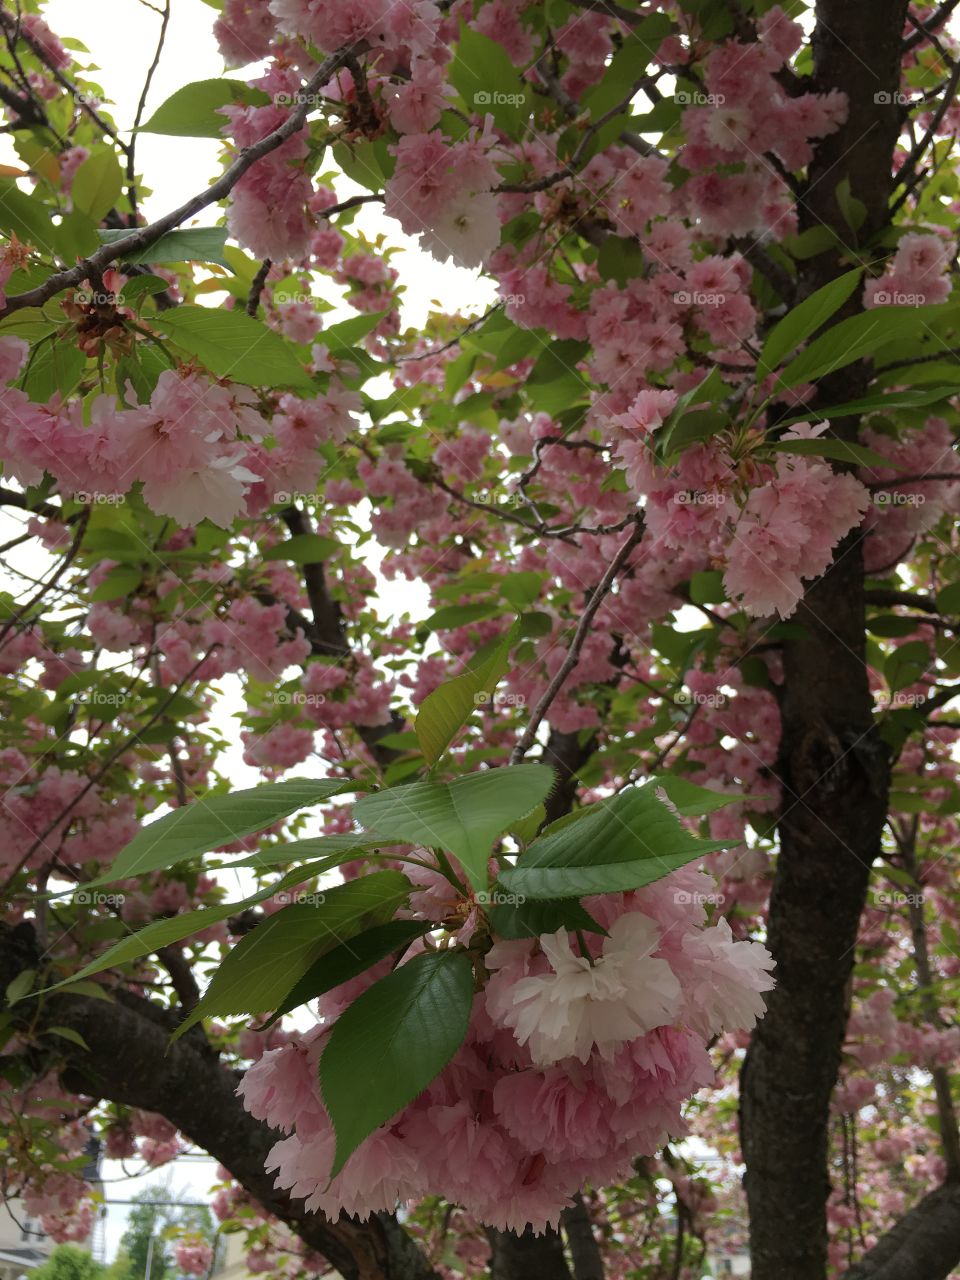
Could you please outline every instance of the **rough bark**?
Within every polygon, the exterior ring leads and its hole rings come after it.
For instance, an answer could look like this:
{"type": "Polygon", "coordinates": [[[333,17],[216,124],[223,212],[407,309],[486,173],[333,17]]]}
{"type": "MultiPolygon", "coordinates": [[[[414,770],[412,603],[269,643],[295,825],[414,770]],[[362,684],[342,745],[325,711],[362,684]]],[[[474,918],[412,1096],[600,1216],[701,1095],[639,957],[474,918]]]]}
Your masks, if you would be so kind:
{"type": "MultiPolygon", "coordinates": [[[[171,1046],[168,1038],[178,1021],[177,1015],[129,992],[117,988],[112,1004],[82,996],[58,995],[44,997],[38,1015],[35,1001],[26,1001],[12,1009],[35,1044],[46,1027],[67,1027],[82,1037],[87,1049],[59,1037],[55,1040],[64,1086],[71,1092],[161,1113],[193,1142],[220,1161],[265,1210],[285,1222],[310,1247],[322,1255],[348,1280],[439,1280],[435,1272],[413,1240],[385,1214],[364,1224],[345,1217],[335,1222],[305,1209],[273,1186],[273,1175],[264,1171],[265,1157],[279,1135],[245,1112],[235,1091],[240,1076],[220,1063],[203,1036],[189,1033],[171,1046]]],[[[0,921],[0,991],[22,970],[37,967],[38,951],[31,926],[24,924],[12,928],[0,921]]]]}
{"type": "MultiPolygon", "coordinates": [[[[806,634],[784,644],[783,737],[778,768],[785,792],[779,827],[780,848],[769,910],[769,945],[777,964],[777,985],[748,1050],[741,1080],[741,1130],[749,1207],[753,1280],[823,1280],[826,1273],[829,1099],[836,1082],[848,1013],[847,992],[871,865],[878,853],[887,806],[888,766],[884,747],[876,740],[865,662],[863,572],[860,539],[854,535],[838,548],[833,566],[807,592],[795,618],[806,634]]],[[[844,178],[867,210],[860,245],[887,222],[892,154],[899,126],[894,97],[900,81],[900,45],[906,5],[903,0],[820,0],[814,38],[815,90],[843,89],[851,104],[846,125],[820,144],[799,201],[801,228],[827,223],[848,246],[855,241],[837,203],[836,187],[844,178]]],[[[859,362],[823,380],[817,391],[822,404],[858,398],[867,384],[867,369],[859,362]]],[[[832,251],[801,264],[800,295],[806,296],[844,268],[832,251]]],[[[845,432],[856,432],[857,423],[845,420],[845,432]]]]}
{"type": "Polygon", "coordinates": [[[887,1233],[877,1243],[856,1266],[844,1273],[843,1280],[945,1280],[960,1262],[960,1184],[943,1185],[926,1196],[887,1233]]]}

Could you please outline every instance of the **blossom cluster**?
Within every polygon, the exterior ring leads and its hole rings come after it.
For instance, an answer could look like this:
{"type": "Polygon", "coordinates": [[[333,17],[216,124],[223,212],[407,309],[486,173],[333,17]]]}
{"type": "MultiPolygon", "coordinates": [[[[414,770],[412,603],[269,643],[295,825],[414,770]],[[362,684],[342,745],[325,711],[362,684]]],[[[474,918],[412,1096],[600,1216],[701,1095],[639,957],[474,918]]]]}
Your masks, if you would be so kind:
{"type": "MultiPolygon", "coordinates": [[[[526,941],[494,941],[482,960],[488,981],[475,1003],[467,1039],[454,1058],[419,1098],[363,1142],[339,1175],[330,1181],[335,1135],[317,1084],[317,1063],[338,1015],[378,971],[327,994],[319,1003],[319,1028],[265,1054],[246,1072],[239,1089],[248,1111],[289,1135],[277,1143],[268,1159],[280,1185],[304,1200],[309,1210],[366,1215],[428,1194],[443,1194],[489,1224],[519,1230],[556,1224],[563,1208],[583,1182],[602,1184],[624,1176],[637,1155],[653,1153],[670,1136],[685,1132],[680,1104],[714,1079],[705,1043],[722,1029],[749,1029],[763,1012],[762,993],[772,986],[770,957],[760,944],[734,941],[725,919],[708,926],[703,901],[714,882],[701,872],[677,872],[645,890],[584,901],[606,933],[578,939],[562,930],[526,941]]],[[[443,905],[426,884],[412,899],[412,906],[442,913],[443,905]]]]}

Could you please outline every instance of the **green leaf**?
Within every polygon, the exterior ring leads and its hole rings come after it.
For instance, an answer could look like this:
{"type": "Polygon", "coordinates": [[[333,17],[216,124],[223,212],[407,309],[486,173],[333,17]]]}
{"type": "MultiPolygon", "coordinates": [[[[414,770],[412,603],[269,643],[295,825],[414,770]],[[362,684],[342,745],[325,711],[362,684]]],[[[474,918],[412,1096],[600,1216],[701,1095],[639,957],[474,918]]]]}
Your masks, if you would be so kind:
{"type": "Polygon", "coordinates": [[[29,196],[19,190],[14,181],[0,178],[0,232],[9,238],[14,233],[21,242],[30,244],[49,256],[53,251],[53,241],[57,232],[50,219],[50,209],[35,195],[29,196]]]}
{"type": "Polygon", "coordinates": [[[697,604],[722,603],[727,598],[723,583],[723,571],[715,570],[696,572],[691,576],[689,592],[691,601],[697,604]]]}
{"type": "Polygon", "coordinates": [[[219,113],[218,109],[232,103],[240,103],[266,105],[270,100],[267,94],[250,88],[242,81],[229,79],[209,79],[188,83],[175,91],[139,129],[143,131],[175,136],[223,138],[223,131],[228,122],[227,117],[219,113]]]}
{"type": "Polygon", "coordinates": [[[5,990],[5,999],[7,1004],[12,1006],[31,993],[36,977],[36,969],[27,969],[21,971],[7,986],[5,990]]]}
{"type": "Polygon", "coordinates": [[[298,867],[244,899],[179,914],[152,922],[135,933],[123,938],[74,975],[48,989],[63,990],[74,985],[81,979],[130,962],[186,938],[292,887],[298,886],[313,875],[321,873],[336,863],[334,858],[298,867]]]}
{"type": "Polygon", "coordinates": [[[89,1046],[81,1034],[71,1028],[62,1026],[51,1026],[45,1030],[44,1034],[55,1035],[66,1040],[89,1052],[89,1046]]]}
{"type": "Polygon", "coordinates": [[[86,355],[71,342],[60,341],[55,337],[34,349],[19,383],[30,400],[46,404],[56,392],[65,397],[76,388],[82,377],[86,366],[86,355]]]}
{"type": "Polygon", "coordinates": [[[430,765],[434,765],[476,708],[488,702],[507,668],[510,651],[520,635],[520,623],[515,623],[496,646],[479,661],[475,658],[474,663],[469,670],[441,685],[425,698],[420,706],[414,727],[424,756],[430,765]]]}
{"type": "Polygon", "coordinates": [[[423,781],[363,796],[354,807],[354,817],[372,834],[446,850],[458,857],[474,888],[485,891],[488,885],[488,865],[494,841],[517,819],[534,809],[551,791],[554,781],[552,769],[538,763],[496,768],[459,777],[450,783],[423,781]]]}
{"type": "Polygon", "coordinates": [[[915,337],[921,324],[939,320],[956,309],[946,304],[922,308],[884,306],[846,318],[819,336],[782,371],[776,382],[777,388],[787,388],[806,382],[812,382],[857,360],[871,355],[887,344],[915,337]]]}
{"type": "Polygon", "coordinates": [[[582,103],[588,108],[591,120],[595,121],[631,96],[631,91],[639,93],[638,84],[643,78],[644,71],[664,39],[676,28],[670,17],[664,13],[654,13],[643,20],[624,38],[622,44],[605,68],[602,80],[583,94],[582,103]]]}
{"type": "Polygon", "coordinates": [[[808,438],[804,439],[782,440],[772,443],[770,447],[775,451],[807,456],[820,456],[869,468],[879,467],[897,469],[904,469],[877,452],[855,442],[829,438],[808,438]]]}
{"type": "Polygon", "coordinates": [[[315,393],[315,387],[291,348],[282,338],[263,323],[239,311],[189,305],[183,305],[152,318],[152,325],[187,353],[196,357],[214,374],[243,384],[270,387],[288,386],[315,393]]]}
{"type": "Polygon", "coordinates": [[[203,996],[174,1034],[176,1039],[204,1017],[266,1012],[275,1009],[318,958],[367,926],[388,921],[410,892],[410,883],[397,871],[377,871],[315,895],[316,902],[301,902],[285,907],[262,922],[229,952],[213,976],[203,996]]]}
{"type": "Polygon", "coordinates": [[[732,842],[704,841],[688,832],[655,793],[664,783],[659,778],[641,787],[632,788],[598,804],[577,821],[539,839],[528,847],[512,869],[502,871],[499,880],[508,890],[531,900],[579,897],[592,894],[627,891],[640,888],[732,842]]]}
{"type": "Polygon", "coordinates": [[[757,367],[756,380],[761,381],[781,364],[800,344],[804,342],[841,308],[857,287],[862,275],[862,268],[848,272],[827,283],[793,308],[773,327],[763,347],[757,367]]]}
{"type": "Polygon", "coordinates": [[[624,288],[632,278],[642,278],[647,268],[646,260],[642,248],[636,239],[611,235],[606,235],[600,246],[597,259],[597,269],[602,279],[614,281],[624,288]]]}
{"type": "Polygon", "coordinates": [[[97,223],[116,205],[123,189],[123,172],[116,154],[112,148],[104,146],[94,149],[78,168],[71,185],[71,196],[74,206],[86,213],[97,223]]]}
{"type": "Polygon", "coordinates": [[[442,607],[432,614],[419,628],[425,632],[449,630],[468,625],[472,622],[489,618],[502,612],[500,606],[491,602],[479,602],[465,605],[451,605],[442,607]]]}
{"type": "Polygon", "coordinates": [[[336,1154],[330,1177],[335,1176],[363,1140],[419,1095],[450,1061],[466,1037],[475,989],[471,962],[465,950],[455,949],[421,954],[372,986],[337,1018],[319,1064],[320,1091],[336,1131],[336,1154]]]}
{"type": "Polygon", "coordinates": [[[330,326],[319,333],[316,339],[318,343],[326,348],[330,355],[336,358],[343,357],[345,352],[352,350],[360,340],[369,335],[386,313],[377,311],[377,313],[354,316],[330,326]]]}
{"type": "Polygon", "coordinates": [[[513,139],[521,137],[524,124],[532,111],[532,87],[524,80],[501,44],[462,24],[454,57],[449,66],[449,76],[470,112],[481,115],[491,114],[496,124],[513,139]]]}
{"type": "Polygon", "coordinates": [[[132,594],[140,584],[143,577],[142,569],[121,566],[110,571],[100,584],[91,593],[89,599],[94,603],[122,599],[132,594]]]}
{"type": "Polygon", "coordinates": [[[328,560],[341,549],[336,539],[312,533],[295,535],[263,551],[261,557],[265,561],[273,561],[288,560],[299,565],[322,563],[328,560]]]}
{"type": "Polygon", "coordinates": [[[408,945],[433,927],[428,921],[394,920],[368,929],[333,948],[313,964],[293,988],[265,1026],[269,1025],[287,1013],[361,974],[377,963],[408,945]]]}
{"type": "Polygon", "coordinates": [[[497,935],[505,939],[525,939],[555,932],[560,928],[572,933],[577,930],[605,934],[606,930],[590,915],[576,899],[509,903],[496,903],[496,892],[492,895],[496,904],[487,908],[486,913],[497,935]]]}
{"type": "Polygon", "coordinates": [[[960,614],[960,582],[953,582],[944,586],[936,595],[936,605],[939,612],[943,615],[950,617],[960,614]]]}
{"type": "Polygon", "coordinates": [[[683,817],[697,817],[748,799],[746,795],[722,793],[698,785],[681,776],[675,775],[663,775],[657,778],[657,785],[661,786],[672,804],[683,817]]]}
{"type": "MultiPolygon", "coordinates": [[[[225,256],[225,243],[228,230],[224,227],[197,227],[170,231],[145,248],[123,254],[119,261],[133,264],[197,262],[210,262],[228,266],[225,256]]],[[[131,235],[130,230],[110,229],[97,232],[101,243],[114,243],[131,235]]],[[[124,299],[128,296],[131,282],[124,286],[124,299]]]]}
{"type": "Polygon", "coordinates": [[[856,416],[876,412],[892,412],[899,409],[921,407],[954,397],[957,393],[955,386],[938,386],[922,388],[906,388],[869,396],[839,405],[813,409],[803,415],[778,423],[783,428],[798,422],[814,419],[832,420],[849,416],[856,416]]]}
{"type": "Polygon", "coordinates": [[[884,665],[884,675],[891,692],[896,692],[921,680],[934,660],[931,655],[929,645],[924,641],[917,640],[901,645],[890,654],[884,665]]]}
{"type": "Polygon", "coordinates": [[[835,191],[837,202],[845,221],[850,229],[855,232],[859,231],[867,217],[867,208],[864,202],[852,194],[850,181],[849,177],[845,177],[837,185],[835,191]]]}
{"type": "Polygon", "coordinates": [[[168,867],[263,829],[302,808],[316,805],[353,786],[340,779],[309,779],[295,778],[250,789],[207,795],[173,811],[142,829],[117,856],[109,872],[91,884],[102,884],[168,867]]]}

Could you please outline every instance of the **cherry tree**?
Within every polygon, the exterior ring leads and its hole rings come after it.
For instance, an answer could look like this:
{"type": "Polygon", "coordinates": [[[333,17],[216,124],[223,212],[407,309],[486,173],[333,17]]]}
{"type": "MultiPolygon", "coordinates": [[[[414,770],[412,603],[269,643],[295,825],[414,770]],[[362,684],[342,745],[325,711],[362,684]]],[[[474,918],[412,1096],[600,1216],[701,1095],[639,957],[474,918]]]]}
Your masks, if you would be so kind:
{"type": "MultiPolygon", "coordinates": [[[[159,1167],[192,1145],[220,1162],[214,1208],[223,1232],[242,1233],[250,1272],[356,1280],[693,1278],[721,1244],[748,1245],[754,1280],[944,1280],[960,1267],[960,1144],[955,1107],[960,919],[956,889],[960,635],[957,256],[960,45],[949,29],[955,2],[703,0],[206,0],[226,71],[155,101],[172,0],[157,5],[157,43],[133,122],[114,118],[110,86],[127,68],[97,69],[74,33],[52,31],[37,0],[0,2],[0,91],[10,163],[0,168],[0,498],[9,528],[0,608],[4,1187],[60,1242],[86,1239],[96,1205],[82,1173],[91,1136],[111,1158],[159,1167]],[[493,307],[407,324],[398,237],[495,285],[493,307]],[[141,133],[221,140],[221,171],[176,209],[163,202],[164,174],[139,172],[141,133]],[[231,780],[232,722],[257,787],[231,780]]],[[[187,1232],[175,1249],[184,1273],[209,1275],[215,1250],[187,1232]]]]}

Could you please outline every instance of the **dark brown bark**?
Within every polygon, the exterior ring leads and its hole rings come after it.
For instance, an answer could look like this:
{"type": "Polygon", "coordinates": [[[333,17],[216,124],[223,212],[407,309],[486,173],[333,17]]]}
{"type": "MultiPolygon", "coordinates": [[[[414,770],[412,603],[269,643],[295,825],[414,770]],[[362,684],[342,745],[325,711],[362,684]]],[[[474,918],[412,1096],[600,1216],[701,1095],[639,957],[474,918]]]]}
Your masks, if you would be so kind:
{"type": "Polygon", "coordinates": [[[960,1185],[945,1185],[928,1194],[885,1235],[861,1260],[857,1265],[845,1273],[842,1280],[946,1280],[960,1261],[960,1185]]]}
{"type": "Polygon", "coordinates": [[[550,1230],[543,1236],[536,1236],[527,1229],[521,1236],[512,1232],[488,1231],[488,1237],[492,1248],[491,1273],[495,1280],[571,1280],[571,1274],[564,1255],[562,1239],[557,1232],[550,1230]]]}
{"type": "MultiPolygon", "coordinates": [[[[779,825],[780,848],[769,910],[769,945],[777,964],[777,986],[749,1047],[741,1079],[741,1130],[749,1208],[753,1280],[822,1280],[826,1273],[829,1099],[836,1082],[848,1013],[847,993],[871,865],[878,854],[887,805],[888,765],[885,750],[875,736],[865,660],[863,567],[859,534],[838,546],[833,566],[807,592],[795,618],[806,634],[784,644],[783,735],[779,764],[785,799],[779,825]]],[[[847,124],[820,144],[799,200],[801,228],[826,223],[847,245],[855,243],[835,197],[838,184],[849,178],[851,193],[867,207],[858,242],[863,245],[887,222],[892,154],[899,126],[895,95],[900,83],[900,47],[906,6],[904,0],[820,0],[813,43],[816,91],[843,90],[850,100],[847,124]]],[[[822,403],[856,399],[867,385],[867,369],[859,362],[823,380],[817,392],[822,403]]],[[[806,296],[844,269],[832,251],[800,264],[800,297],[806,296]]],[[[856,421],[844,420],[844,433],[855,433],[856,421]]]]}
{"type": "MultiPolygon", "coordinates": [[[[33,1000],[14,1006],[14,1013],[35,1044],[47,1026],[67,1027],[82,1037],[87,1049],[58,1037],[55,1042],[64,1086],[71,1092],[153,1111],[164,1116],[192,1141],[219,1160],[266,1211],[279,1217],[311,1248],[324,1256],[347,1280],[439,1280],[414,1241],[386,1214],[362,1224],[345,1217],[334,1223],[320,1214],[305,1212],[301,1204],[273,1187],[273,1175],[264,1171],[265,1157],[279,1135],[247,1113],[236,1094],[239,1075],[221,1064],[202,1036],[191,1032],[171,1045],[168,1038],[179,1016],[123,989],[116,989],[112,1004],[82,996],[58,995],[43,997],[39,1015],[33,1000]]],[[[0,921],[0,991],[25,969],[38,967],[38,949],[30,925],[11,927],[0,921]]]]}

